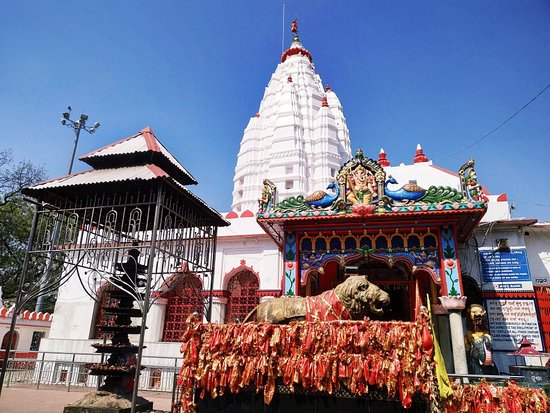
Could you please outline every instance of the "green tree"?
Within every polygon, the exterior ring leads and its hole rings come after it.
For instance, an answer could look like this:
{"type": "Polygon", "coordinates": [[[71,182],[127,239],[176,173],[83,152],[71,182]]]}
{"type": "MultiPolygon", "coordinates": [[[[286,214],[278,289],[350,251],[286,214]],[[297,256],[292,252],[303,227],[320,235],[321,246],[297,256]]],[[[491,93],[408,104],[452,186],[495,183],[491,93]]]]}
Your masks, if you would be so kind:
{"type": "MultiPolygon", "coordinates": [[[[30,230],[34,209],[31,205],[24,200],[21,194],[21,189],[34,184],[45,179],[46,175],[44,169],[27,161],[15,162],[11,150],[0,150],[0,285],[2,289],[4,304],[7,307],[14,303],[16,296],[30,230]]],[[[27,279],[28,283],[32,283],[40,277],[36,270],[29,268],[27,279]]],[[[28,303],[27,308],[32,309],[32,303],[28,303]]],[[[48,310],[52,310],[51,303],[48,310]]]]}

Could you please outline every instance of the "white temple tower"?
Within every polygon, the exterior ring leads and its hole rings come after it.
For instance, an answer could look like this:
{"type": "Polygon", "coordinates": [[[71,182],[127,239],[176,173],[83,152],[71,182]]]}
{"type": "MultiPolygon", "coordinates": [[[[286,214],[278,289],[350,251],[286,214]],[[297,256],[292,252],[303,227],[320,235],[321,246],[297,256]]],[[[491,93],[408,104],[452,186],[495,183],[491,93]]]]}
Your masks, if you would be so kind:
{"type": "Polygon", "coordinates": [[[296,20],[291,28],[294,33],[293,42],[283,55],[265,90],[257,115],[251,118],[244,132],[239,151],[235,171],[232,210],[238,212],[249,210],[256,213],[263,180],[268,178],[277,186],[279,200],[292,196],[303,195],[318,189],[324,189],[329,182],[337,173],[341,164],[351,157],[349,132],[339,99],[329,86],[324,89],[321,79],[315,71],[310,52],[303,47],[298,38],[296,20]]]}

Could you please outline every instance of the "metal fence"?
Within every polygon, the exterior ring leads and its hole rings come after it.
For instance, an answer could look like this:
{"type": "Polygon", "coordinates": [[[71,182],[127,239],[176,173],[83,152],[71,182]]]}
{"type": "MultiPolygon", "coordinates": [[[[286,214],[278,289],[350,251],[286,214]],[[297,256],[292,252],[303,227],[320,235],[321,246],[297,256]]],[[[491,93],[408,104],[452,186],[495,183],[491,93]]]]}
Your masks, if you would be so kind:
{"type": "MultiPolygon", "coordinates": [[[[10,384],[35,384],[37,389],[42,385],[66,387],[68,392],[73,387],[79,387],[98,388],[101,383],[102,377],[89,375],[84,364],[102,362],[105,355],[88,353],[39,352],[36,359],[17,357],[17,352],[12,352],[8,361],[5,384],[7,388],[10,384]]],[[[173,401],[175,400],[177,375],[181,366],[181,358],[171,357],[150,357],[144,356],[142,365],[146,368],[141,372],[139,383],[139,390],[166,392],[171,392],[173,401]]]]}

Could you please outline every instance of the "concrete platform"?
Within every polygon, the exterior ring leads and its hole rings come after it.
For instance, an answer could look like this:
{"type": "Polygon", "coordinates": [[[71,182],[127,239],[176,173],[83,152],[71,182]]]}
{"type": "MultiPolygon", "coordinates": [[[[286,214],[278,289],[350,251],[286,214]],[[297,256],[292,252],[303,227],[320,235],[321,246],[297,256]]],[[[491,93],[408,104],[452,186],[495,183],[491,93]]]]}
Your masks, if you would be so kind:
{"type": "MultiPolygon", "coordinates": [[[[86,393],[82,399],[68,405],[64,407],[63,413],[132,413],[132,393],[127,393],[122,395],[100,390],[86,393]]],[[[153,408],[154,403],[140,396],[136,397],[135,412],[150,412],[153,408]]]]}
{"type": "MultiPolygon", "coordinates": [[[[36,386],[28,385],[14,385],[10,384],[10,387],[3,387],[0,399],[0,412],[5,413],[62,413],[65,406],[82,398],[86,392],[87,393],[95,390],[92,388],[76,388],[72,387],[69,393],[66,388],[55,386],[41,386],[37,391],[36,386]]],[[[170,412],[171,398],[171,393],[144,391],[139,393],[139,396],[153,402],[153,412],[170,412]]]]}

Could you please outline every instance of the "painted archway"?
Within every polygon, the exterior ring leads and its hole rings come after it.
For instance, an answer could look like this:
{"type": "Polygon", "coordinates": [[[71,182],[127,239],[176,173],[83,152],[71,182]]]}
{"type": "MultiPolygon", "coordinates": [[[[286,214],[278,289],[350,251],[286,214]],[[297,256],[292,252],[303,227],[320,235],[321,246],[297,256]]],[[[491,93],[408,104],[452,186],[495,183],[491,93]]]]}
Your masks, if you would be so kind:
{"type": "Polygon", "coordinates": [[[162,341],[167,342],[176,342],[180,341],[187,318],[194,313],[202,315],[204,311],[203,284],[199,278],[193,273],[187,273],[183,274],[178,274],[177,279],[171,282],[176,283],[170,286],[170,291],[161,296],[167,300],[163,330],[162,341]]]}
{"type": "Polygon", "coordinates": [[[316,295],[333,288],[338,284],[344,281],[346,277],[345,266],[357,267],[357,274],[367,276],[369,280],[387,292],[390,296],[391,304],[383,316],[377,317],[373,315],[370,317],[382,320],[398,320],[409,321],[414,320],[421,306],[426,306],[428,298],[432,302],[437,302],[437,297],[440,286],[437,275],[432,269],[422,267],[418,269],[408,257],[403,256],[391,257],[379,254],[372,254],[366,257],[360,254],[347,257],[333,257],[326,260],[321,267],[309,270],[305,274],[304,284],[299,292],[303,295],[316,295]]]}
{"type": "Polygon", "coordinates": [[[259,276],[252,268],[247,266],[243,259],[240,266],[229,272],[224,278],[225,290],[227,294],[227,301],[224,321],[227,323],[243,320],[259,303],[259,276]]]}
{"type": "MultiPolygon", "coordinates": [[[[10,354],[11,356],[11,351],[17,350],[17,347],[19,339],[19,334],[18,332],[14,330],[13,332],[10,349],[11,349],[10,354]]],[[[0,349],[4,350],[7,349],[8,340],[9,336],[9,332],[6,332],[2,340],[0,349]]]]}

